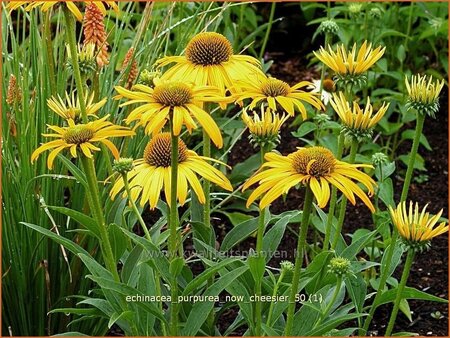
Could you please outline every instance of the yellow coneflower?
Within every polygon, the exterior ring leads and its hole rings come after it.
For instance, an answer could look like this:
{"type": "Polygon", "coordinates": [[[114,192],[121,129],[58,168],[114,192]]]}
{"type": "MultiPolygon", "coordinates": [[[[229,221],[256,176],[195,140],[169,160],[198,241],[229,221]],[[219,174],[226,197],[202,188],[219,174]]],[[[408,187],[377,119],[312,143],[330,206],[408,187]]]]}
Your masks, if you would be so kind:
{"type": "Polygon", "coordinates": [[[173,81],[161,81],[158,79],[154,79],[155,87],[153,88],[140,84],[133,86],[132,91],[119,86],[115,87],[119,95],[114,98],[120,98],[124,97],[130,100],[120,105],[122,106],[139,103],[139,107],[135,108],[125,120],[128,124],[139,119],[139,125],[145,126],[146,133],[151,134],[155,134],[159,133],[166,123],[170,117],[173,123],[173,131],[175,136],[179,135],[184,124],[190,133],[197,126],[195,119],[205,130],[217,147],[221,148],[223,144],[221,132],[214,120],[208,113],[198,106],[199,103],[212,101],[219,102],[226,99],[219,97],[219,91],[215,88],[204,86],[195,86],[186,83],[173,81]]]}
{"type": "Polygon", "coordinates": [[[304,91],[299,89],[312,84],[309,82],[303,81],[291,87],[290,85],[283,81],[272,77],[266,77],[264,74],[252,79],[237,81],[240,91],[235,97],[236,101],[239,102],[249,98],[253,100],[248,107],[252,109],[259,103],[266,102],[269,108],[275,111],[278,109],[277,104],[290,115],[293,116],[296,110],[301,112],[303,120],[307,120],[307,113],[304,104],[305,101],[318,109],[325,109],[319,98],[313,93],[304,91]]]}
{"type": "MultiPolygon", "coordinates": [[[[154,136],[144,150],[143,158],[134,161],[134,168],[127,173],[127,177],[131,192],[131,199],[136,202],[140,196],[140,205],[143,206],[148,202],[151,209],[155,208],[160,197],[161,190],[164,190],[165,198],[170,207],[171,195],[171,137],[170,133],[162,133],[154,136]]],[[[182,206],[187,198],[189,188],[190,186],[197,196],[200,203],[205,203],[205,196],[197,175],[216,184],[226,190],[231,191],[232,187],[230,183],[223,173],[206,162],[209,160],[216,161],[212,159],[197,155],[195,152],[188,149],[183,141],[178,139],[178,169],[177,198],[182,206]]],[[[124,184],[123,180],[118,180],[114,185],[111,191],[111,198],[114,199],[117,194],[124,189],[124,184]]]]}
{"type": "MultiPolygon", "coordinates": [[[[43,12],[47,11],[55,5],[59,3],[65,3],[69,9],[78,21],[82,21],[83,17],[82,13],[76,5],[74,1],[11,1],[7,4],[6,8],[11,11],[17,9],[23,5],[27,5],[25,8],[26,11],[30,11],[34,8],[40,7],[43,12]]],[[[105,2],[109,6],[117,13],[119,13],[119,8],[114,1],[93,1],[100,9],[105,16],[106,12],[106,9],[102,2],[105,2]]]]}
{"type": "Polygon", "coordinates": [[[130,89],[134,83],[137,78],[138,74],[138,65],[136,59],[134,59],[134,49],[132,46],[127,52],[124,59],[122,66],[122,71],[125,71],[129,66],[130,68],[129,69],[128,76],[126,80],[126,84],[125,88],[130,89]],[[131,66],[130,64],[131,61],[131,66]]]}
{"type": "MultiPolygon", "coordinates": [[[[47,104],[50,109],[60,116],[67,120],[74,120],[75,124],[81,120],[81,113],[79,97],[77,96],[75,99],[75,94],[73,91],[71,96],[66,92],[65,94],[66,98],[65,102],[59,95],[57,97],[53,96],[47,100],[47,104]]],[[[90,96],[86,92],[85,97],[86,114],[92,116],[96,116],[96,113],[106,104],[107,100],[106,97],[97,103],[93,103],[94,97],[94,92],[90,96]]]]}
{"type": "Polygon", "coordinates": [[[226,89],[233,90],[235,80],[251,77],[262,73],[260,62],[256,59],[250,56],[234,54],[232,46],[228,39],[219,33],[211,32],[204,32],[196,35],[191,39],[187,45],[184,56],[167,56],[157,60],[156,64],[161,67],[174,63],[176,64],[164,73],[163,79],[168,79],[189,82],[202,86],[207,85],[214,86],[220,89],[224,95],[226,89]]]}
{"type": "Polygon", "coordinates": [[[242,113],[242,118],[245,124],[249,129],[251,135],[252,142],[255,142],[260,145],[264,145],[268,143],[278,143],[279,139],[279,135],[280,129],[283,123],[290,117],[284,114],[280,116],[279,114],[274,112],[269,108],[266,109],[262,108],[261,111],[261,115],[255,112],[252,117],[249,116],[245,108],[242,113]]]}
{"type": "Polygon", "coordinates": [[[386,47],[382,48],[380,45],[375,49],[372,48],[372,44],[365,41],[357,52],[356,43],[355,43],[351,51],[347,51],[344,44],[338,45],[336,53],[328,44],[328,51],[321,47],[318,53],[314,51],[314,55],[323,63],[335,72],[339,76],[344,78],[353,77],[358,77],[364,73],[383,56],[386,47]]]}
{"type": "Polygon", "coordinates": [[[107,34],[103,23],[104,15],[98,6],[94,3],[90,3],[86,5],[85,14],[83,21],[84,45],[93,44],[97,47],[97,63],[100,68],[109,63],[108,54],[108,49],[107,34]]]}
{"type": "Polygon", "coordinates": [[[336,88],[334,81],[328,78],[323,80],[323,82],[322,83],[320,79],[318,80],[312,80],[312,84],[308,86],[307,85],[307,89],[310,89],[312,93],[315,93],[320,94],[321,101],[322,101],[324,105],[328,104],[332,98],[332,93],[335,92],[336,88]]]}
{"type": "Polygon", "coordinates": [[[399,233],[406,243],[414,245],[415,244],[425,244],[433,238],[442,234],[448,231],[448,224],[445,222],[441,222],[436,228],[435,226],[443,212],[442,208],[439,213],[433,216],[426,212],[427,204],[420,213],[418,202],[414,206],[411,200],[408,209],[405,202],[401,202],[394,210],[390,205],[389,208],[392,220],[399,233]]]}
{"type": "Polygon", "coordinates": [[[33,162],[38,158],[40,154],[49,149],[53,149],[48,156],[47,163],[49,169],[52,169],[55,157],[64,149],[69,148],[72,157],[77,157],[77,151],[81,150],[82,154],[90,159],[93,156],[92,151],[100,151],[100,148],[96,147],[93,143],[97,142],[101,142],[110,149],[115,158],[119,158],[119,152],[115,145],[107,138],[116,137],[131,136],[135,134],[133,130],[117,125],[105,120],[110,116],[108,115],[101,119],[85,124],[75,124],[73,120],[68,120],[68,127],[50,126],[47,127],[56,133],[44,134],[42,136],[56,138],[56,140],[51,141],[40,146],[32,153],[31,162],[33,162]]]}
{"type": "Polygon", "coordinates": [[[413,108],[419,111],[419,112],[427,114],[435,118],[435,114],[439,109],[439,95],[444,85],[444,80],[440,81],[437,80],[435,81],[432,76],[427,77],[426,75],[422,76],[418,75],[413,75],[410,83],[406,77],[405,82],[408,93],[408,104],[407,102],[408,109],[413,108]]]}
{"type": "Polygon", "coordinates": [[[283,156],[273,152],[267,153],[265,157],[266,162],[262,165],[260,170],[244,184],[244,190],[259,181],[259,185],[248,198],[247,207],[260,196],[264,195],[259,203],[261,210],[281,195],[288,192],[289,189],[301,183],[308,184],[317,200],[319,207],[322,208],[326,206],[330,197],[330,189],[329,184],[333,185],[343,193],[352,204],[356,203],[355,198],[355,194],[365,203],[372,212],[376,211],[368,197],[363,191],[353,180],[360,182],[368,189],[369,195],[373,195],[375,183],[374,180],[364,173],[360,171],[356,168],[363,167],[373,168],[371,165],[359,164],[350,164],[336,160],[331,151],[325,148],[316,146],[317,147],[299,148],[296,152],[292,153],[287,156],[283,156]]]}
{"type": "Polygon", "coordinates": [[[364,110],[359,106],[357,102],[353,102],[353,107],[352,109],[343,92],[339,92],[339,95],[333,92],[333,99],[330,101],[333,108],[340,118],[346,133],[359,139],[361,137],[370,137],[372,130],[385,114],[390,104],[383,103],[376,114],[373,114],[373,107],[370,102],[369,96],[364,110]]]}

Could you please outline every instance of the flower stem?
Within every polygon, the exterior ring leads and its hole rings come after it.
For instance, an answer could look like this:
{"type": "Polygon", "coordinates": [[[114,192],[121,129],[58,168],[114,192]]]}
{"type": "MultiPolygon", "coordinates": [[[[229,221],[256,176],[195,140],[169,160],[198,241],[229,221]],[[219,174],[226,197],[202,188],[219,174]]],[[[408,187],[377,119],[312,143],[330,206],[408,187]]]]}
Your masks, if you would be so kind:
{"type": "Polygon", "coordinates": [[[397,289],[396,298],[394,303],[394,307],[391,313],[390,319],[384,336],[391,336],[392,331],[396,320],[400,304],[402,298],[402,294],[406,284],[414,258],[414,250],[409,250],[407,256],[400,282],[397,289]]]}
{"type": "MultiPolygon", "coordinates": [[[[210,225],[210,181],[206,179],[204,179],[203,186],[203,188],[205,196],[205,203],[203,209],[203,222],[208,228],[210,225]]],[[[211,143],[210,138],[206,131],[203,128],[203,156],[207,157],[211,157],[211,143]]]]}
{"type": "MultiPolygon", "coordinates": [[[[170,201],[169,226],[169,232],[170,230],[168,247],[169,251],[169,259],[171,263],[177,256],[178,252],[179,239],[178,232],[178,225],[179,221],[178,217],[177,200],[177,188],[178,166],[178,136],[173,135],[172,126],[171,127],[171,178],[170,201]]],[[[171,295],[171,303],[172,305],[170,315],[170,333],[173,337],[178,335],[178,293],[177,276],[172,276],[171,295]]]]}
{"type": "Polygon", "coordinates": [[[53,49],[51,37],[51,22],[50,17],[51,11],[44,12],[44,37],[46,48],[47,54],[47,58],[49,75],[50,87],[52,94],[56,94],[57,91],[56,86],[55,66],[53,53],[53,49]]]}
{"type": "MultiPolygon", "coordinates": [[[[286,271],[285,269],[281,269],[280,275],[275,285],[273,291],[272,296],[274,299],[276,295],[277,297],[279,287],[284,278],[286,271]]],[[[271,327],[272,323],[271,322],[272,320],[273,308],[275,304],[275,302],[271,302],[270,304],[267,321],[266,320],[266,325],[269,327],[271,327]]]]}
{"type": "Polygon", "coordinates": [[[298,289],[302,264],[303,264],[304,252],[306,241],[307,232],[309,223],[312,206],[313,199],[313,195],[312,191],[307,184],[306,189],[305,198],[301,224],[300,235],[297,245],[294,273],[292,281],[291,290],[289,301],[287,316],[287,320],[284,335],[287,336],[291,335],[291,333],[293,326],[293,322],[296,302],[295,300],[298,289]]]}
{"type": "MultiPolygon", "coordinates": [[[[328,250],[331,233],[333,219],[334,217],[335,210],[337,198],[337,188],[333,185],[332,187],[330,204],[329,209],[326,226],[325,238],[323,244],[323,251],[324,251],[328,250]]],[[[343,133],[341,133],[338,140],[338,147],[336,159],[340,160],[342,156],[344,145],[345,137],[343,133]]]]}
{"type": "Polygon", "coordinates": [[[126,172],[125,174],[123,172],[122,177],[127,195],[128,199],[137,218],[143,230],[148,241],[152,242],[151,236],[143,219],[134,201],[131,197],[131,190],[130,190],[126,172]]]}
{"type": "Polygon", "coordinates": [[[322,313],[319,320],[314,326],[314,328],[318,326],[322,323],[323,320],[329,313],[330,312],[333,305],[334,304],[339,293],[342,285],[342,276],[338,276],[337,279],[335,289],[334,291],[331,299],[324,311],[322,313]]]}
{"type": "MultiPolygon", "coordinates": [[[[260,300],[260,296],[262,295],[262,280],[258,278],[255,282],[255,292],[258,297],[258,299],[255,304],[255,320],[256,324],[255,335],[257,336],[261,336],[262,314],[262,304],[260,300]]],[[[263,250],[263,239],[265,228],[265,208],[260,210],[258,227],[256,245],[256,250],[258,257],[265,257],[263,250]]],[[[264,157],[266,149],[262,144],[260,147],[261,165],[264,163],[264,157]]]]}
{"type": "Polygon", "coordinates": [[[264,58],[264,54],[266,47],[270,34],[273,22],[276,5],[276,2],[272,2],[270,11],[268,24],[264,38],[262,46],[260,51],[259,58],[260,59],[264,58]]]}
{"type": "Polygon", "coordinates": [[[98,226],[101,239],[100,245],[103,257],[107,268],[112,274],[115,280],[119,282],[119,277],[112,249],[107,230],[106,224],[101,205],[100,200],[98,186],[98,181],[96,175],[93,159],[81,156],[81,159],[84,171],[86,175],[87,181],[89,188],[87,195],[91,211],[98,226]]]}
{"type": "MultiPolygon", "coordinates": [[[[333,250],[335,250],[338,242],[339,236],[341,232],[345,216],[347,203],[347,199],[343,194],[341,202],[336,230],[335,234],[331,248],[333,250]]],[[[352,141],[349,159],[348,163],[352,164],[353,163],[354,163],[358,147],[358,143],[356,139],[353,138],[352,141]]]]}
{"type": "MultiPolygon", "coordinates": [[[[364,323],[363,329],[359,335],[366,334],[376,309],[379,300],[385,287],[388,276],[388,271],[390,270],[390,266],[398,237],[398,233],[394,226],[392,233],[390,245],[386,254],[386,265],[381,267],[381,272],[380,283],[378,287],[376,295],[372,304],[368,315],[364,323]]],[[[425,115],[418,112],[417,117],[416,128],[407,169],[401,195],[400,202],[405,202],[407,198],[414,166],[414,161],[417,153],[425,119],[425,115]]]]}
{"type": "Polygon", "coordinates": [[[85,100],[83,84],[78,62],[77,46],[75,34],[75,30],[74,21],[71,13],[67,6],[63,6],[63,11],[66,23],[67,31],[67,35],[66,33],[69,48],[70,50],[73,73],[78,93],[81,114],[83,123],[88,122],[87,117],[85,100]]]}

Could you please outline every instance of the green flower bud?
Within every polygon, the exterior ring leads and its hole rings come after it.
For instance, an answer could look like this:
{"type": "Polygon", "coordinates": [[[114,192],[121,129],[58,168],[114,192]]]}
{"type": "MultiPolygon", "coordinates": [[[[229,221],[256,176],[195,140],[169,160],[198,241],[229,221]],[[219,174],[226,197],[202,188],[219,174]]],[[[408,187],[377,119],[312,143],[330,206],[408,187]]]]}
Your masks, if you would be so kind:
{"type": "Polygon", "coordinates": [[[348,259],[341,257],[335,257],[330,260],[330,264],[328,265],[329,269],[329,271],[339,277],[341,277],[345,275],[350,272],[350,262],[348,259]]]}
{"type": "Polygon", "coordinates": [[[154,79],[161,76],[161,73],[158,71],[150,71],[146,69],[144,69],[140,74],[137,82],[138,84],[142,84],[149,87],[153,88],[154,86],[154,79]]]}
{"type": "Polygon", "coordinates": [[[132,158],[119,158],[118,160],[114,160],[113,166],[113,170],[121,174],[125,174],[133,169],[134,166],[132,158]]]}
{"type": "Polygon", "coordinates": [[[339,31],[339,27],[335,21],[333,20],[324,20],[326,21],[322,21],[318,29],[318,30],[320,33],[337,35],[338,31],[339,31]]]}
{"type": "Polygon", "coordinates": [[[383,153],[379,152],[373,154],[371,159],[374,166],[382,165],[387,163],[389,159],[388,156],[383,153]]]}
{"type": "Polygon", "coordinates": [[[288,261],[282,261],[280,264],[282,271],[286,272],[290,272],[294,270],[294,264],[292,262],[288,261]]]}

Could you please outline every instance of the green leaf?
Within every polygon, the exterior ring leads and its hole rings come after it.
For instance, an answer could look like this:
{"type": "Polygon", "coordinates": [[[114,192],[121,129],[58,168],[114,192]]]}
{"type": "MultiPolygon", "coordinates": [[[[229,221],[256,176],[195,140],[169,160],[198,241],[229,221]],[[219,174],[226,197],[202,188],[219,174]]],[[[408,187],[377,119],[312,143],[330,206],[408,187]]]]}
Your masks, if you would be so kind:
{"type": "MultiPolygon", "coordinates": [[[[402,140],[408,139],[413,140],[415,137],[415,130],[409,129],[402,132],[401,137],[402,140]]],[[[431,151],[432,149],[425,135],[422,133],[420,136],[419,142],[428,150],[431,151]]]]}
{"type": "Polygon", "coordinates": [[[378,193],[379,197],[383,202],[386,206],[394,206],[394,198],[393,200],[394,194],[393,187],[393,183],[391,178],[386,178],[383,182],[379,183],[378,190],[379,188],[378,193]]]}
{"type": "Polygon", "coordinates": [[[142,254],[143,249],[139,246],[135,246],[129,254],[124,263],[121,272],[121,278],[124,283],[129,284],[129,281],[134,271],[136,271],[136,267],[142,254]]]}
{"type": "Polygon", "coordinates": [[[341,256],[350,260],[355,260],[356,256],[363,248],[368,242],[370,242],[377,232],[376,229],[368,234],[359,238],[355,239],[355,234],[351,244],[340,254],[341,256]]]}
{"type": "Polygon", "coordinates": [[[395,162],[391,162],[383,164],[382,164],[380,169],[380,166],[376,166],[375,171],[375,175],[379,181],[383,181],[394,173],[395,171],[396,165],[395,167],[395,162]]]}
{"type": "Polygon", "coordinates": [[[175,257],[170,263],[169,270],[169,274],[170,272],[171,276],[176,277],[181,273],[181,269],[182,270],[185,263],[183,258],[181,257],[175,257]]]}
{"type": "MultiPolygon", "coordinates": [[[[243,222],[234,227],[230,232],[229,231],[223,240],[220,249],[222,251],[227,251],[237,244],[249,237],[253,233],[257,230],[259,221],[260,218],[256,217],[249,220],[243,222]]],[[[270,218],[268,210],[266,209],[265,224],[267,224],[270,218]]]]}
{"type": "Polygon", "coordinates": [[[238,212],[232,212],[216,211],[223,214],[228,217],[228,218],[234,227],[235,226],[243,222],[253,218],[253,216],[238,212]]]}
{"type": "Polygon", "coordinates": [[[402,312],[408,319],[411,323],[412,321],[412,316],[408,301],[405,299],[401,299],[399,306],[399,308],[402,312]]]}
{"type": "Polygon", "coordinates": [[[108,234],[112,249],[115,260],[115,262],[118,262],[127,248],[127,240],[124,234],[121,230],[121,229],[117,224],[113,223],[109,225],[108,230],[108,234]]]}
{"type": "Polygon", "coordinates": [[[292,135],[297,138],[300,138],[304,136],[317,129],[317,127],[315,123],[309,121],[305,121],[307,122],[302,123],[296,132],[292,132],[292,135]]]}
{"type": "Polygon", "coordinates": [[[111,328],[113,324],[122,319],[124,319],[127,321],[132,321],[135,316],[135,313],[131,311],[125,311],[121,313],[113,313],[109,320],[108,324],[108,328],[111,328]]]}
{"type": "Polygon", "coordinates": [[[185,288],[183,292],[183,295],[187,295],[192,293],[204,283],[212,276],[215,274],[221,269],[234,262],[242,260],[239,258],[228,258],[208,268],[190,282],[185,288]]]}
{"type": "Polygon", "coordinates": [[[252,250],[248,258],[247,259],[247,263],[249,267],[251,273],[255,282],[261,282],[262,279],[264,275],[265,269],[265,258],[252,250]]]}
{"type": "Polygon", "coordinates": [[[348,314],[334,317],[330,317],[330,320],[328,320],[322,323],[319,327],[308,332],[303,336],[321,336],[333,329],[346,322],[348,322],[361,317],[365,315],[362,314],[348,314]]]}
{"type": "Polygon", "coordinates": [[[290,220],[301,212],[297,212],[296,214],[287,215],[282,218],[276,222],[270,230],[264,235],[263,240],[263,250],[266,262],[269,262],[271,258],[277,249],[284,235],[286,227],[290,220]]]}
{"type": "Polygon", "coordinates": [[[355,276],[351,276],[345,279],[345,285],[348,291],[350,297],[358,313],[361,313],[367,291],[367,286],[364,279],[360,274],[356,274],[355,276]]]}
{"type": "MultiPolygon", "coordinates": [[[[412,299],[429,301],[443,303],[448,303],[448,300],[435,296],[429,294],[411,287],[405,287],[402,293],[402,299],[412,299]]],[[[389,290],[385,292],[380,296],[379,300],[376,304],[377,307],[387,303],[394,302],[398,293],[398,289],[394,288],[389,290]]]]}
{"type": "Polygon", "coordinates": [[[87,189],[88,187],[86,176],[83,171],[82,171],[68,159],[64,156],[62,154],[58,154],[57,156],[78,181],[87,189]]]}
{"type": "MultiPolygon", "coordinates": [[[[417,153],[415,157],[414,164],[414,169],[416,169],[422,171],[426,171],[425,162],[425,161],[421,155],[417,153]]],[[[408,166],[410,154],[408,155],[400,155],[399,158],[406,166],[408,166]]]]}
{"type": "Polygon", "coordinates": [[[406,57],[405,47],[402,45],[404,44],[400,44],[397,49],[397,55],[396,53],[397,58],[401,64],[402,63],[403,63],[406,57]]]}
{"type": "Polygon", "coordinates": [[[260,155],[258,154],[254,154],[256,155],[253,155],[243,162],[238,164],[234,166],[229,178],[232,183],[237,183],[241,182],[249,177],[260,165],[260,155]]]}
{"type": "MultiPolygon", "coordinates": [[[[183,330],[181,335],[188,336],[192,336],[196,335],[205,321],[213,307],[214,302],[196,302],[190,312],[183,330]]],[[[221,278],[205,291],[204,296],[217,296],[229,285],[237,278],[246,271],[248,270],[248,266],[244,266],[237,269],[231,271],[220,277],[221,278]]]]}
{"type": "Polygon", "coordinates": [[[67,336],[71,337],[84,336],[89,336],[87,335],[79,332],[71,331],[69,332],[67,332],[59,334],[51,335],[54,336],[67,336]]]}
{"type": "Polygon", "coordinates": [[[94,219],[78,211],[69,208],[56,206],[47,206],[50,210],[54,210],[63,214],[73,219],[77,222],[82,225],[88,230],[90,234],[98,238],[99,240],[101,237],[98,228],[97,224],[94,219]]]}

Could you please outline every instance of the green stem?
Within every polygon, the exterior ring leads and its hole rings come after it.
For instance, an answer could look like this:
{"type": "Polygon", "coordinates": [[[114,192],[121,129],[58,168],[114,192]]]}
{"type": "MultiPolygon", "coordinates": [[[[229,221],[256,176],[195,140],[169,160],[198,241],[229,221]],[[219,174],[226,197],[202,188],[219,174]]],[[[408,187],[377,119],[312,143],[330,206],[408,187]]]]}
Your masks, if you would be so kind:
{"type": "MultiPolygon", "coordinates": [[[[155,281],[156,293],[159,298],[160,300],[162,295],[161,288],[161,284],[159,272],[156,269],[154,273],[155,281]]],[[[164,322],[161,322],[163,336],[167,336],[167,332],[166,325],[164,322]]],[[[158,306],[161,313],[164,313],[163,308],[163,303],[161,300],[159,303],[158,301],[158,306]]]]}
{"type": "Polygon", "coordinates": [[[47,53],[47,58],[49,75],[50,87],[52,93],[54,96],[57,92],[56,81],[55,70],[55,66],[53,53],[53,49],[51,35],[51,21],[50,19],[51,11],[46,11],[44,18],[44,37],[47,53]]]}
{"type": "Polygon", "coordinates": [[[417,117],[416,128],[412,147],[410,155],[408,162],[407,171],[405,176],[405,180],[403,186],[400,202],[406,201],[408,194],[409,189],[414,168],[415,159],[418,151],[420,141],[420,137],[422,133],[425,118],[425,114],[418,112],[417,117]]]}
{"type": "Polygon", "coordinates": [[[391,336],[392,331],[396,320],[402,296],[410,271],[414,258],[414,250],[409,250],[407,256],[403,271],[399,285],[397,289],[395,302],[394,303],[394,307],[391,313],[390,319],[384,336],[391,336]]]}
{"type": "Polygon", "coordinates": [[[267,44],[270,34],[273,22],[276,5],[276,2],[272,2],[271,7],[267,29],[265,34],[262,46],[260,51],[259,58],[260,59],[264,58],[264,54],[267,44]]]}
{"type": "MultiPolygon", "coordinates": [[[[274,298],[277,296],[279,287],[281,283],[282,282],[286,272],[286,270],[282,268],[280,274],[280,275],[275,285],[273,290],[272,297],[274,298]]],[[[271,302],[269,308],[268,317],[266,322],[266,326],[271,327],[272,323],[271,324],[272,318],[273,310],[275,303],[276,302],[271,302]]]]}
{"type": "MultiPolygon", "coordinates": [[[[347,199],[343,194],[342,198],[339,212],[338,221],[336,226],[336,230],[335,234],[331,248],[333,250],[335,250],[338,242],[339,236],[341,232],[343,224],[345,217],[347,203],[347,199]]],[[[358,143],[356,139],[353,138],[352,141],[349,159],[348,163],[352,164],[353,163],[354,163],[358,147],[358,143]]]]}
{"type": "Polygon", "coordinates": [[[67,6],[63,6],[63,10],[65,18],[67,29],[67,34],[66,34],[71,56],[72,67],[79,98],[80,108],[83,123],[87,123],[87,118],[85,98],[83,84],[78,62],[77,46],[75,34],[75,28],[73,18],[71,13],[67,6]]]}
{"type": "Polygon", "coordinates": [[[126,173],[122,173],[122,177],[127,195],[128,199],[137,218],[143,230],[148,241],[152,242],[151,236],[143,219],[134,201],[131,197],[131,192],[128,181],[126,173]]]}
{"type": "MultiPolygon", "coordinates": [[[[255,321],[256,323],[255,336],[261,336],[262,316],[262,304],[259,299],[262,294],[262,280],[258,278],[255,282],[255,292],[258,297],[258,299],[255,304],[255,321]]],[[[265,228],[265,208],[260,210],[258,227],[256,245],[256,250],[258,257],[265,257],[263,250],[263,239],[265,228]]],[[[261,165],[264,163],[264,157],[266,149],[262,144],[260,147],[261,165]]]]}
{"type": "MultiPolygon", "coordinates": [[[[337,198],[337,188],[333,185],[331,193],[331,197],[328,215],[327,218],[325,237],[323,244],[323,251],[324,251],[328,250],[331,233],[332,226],[332,222],[334,217],[335,210],[337,198]]],[[[340,160],[342,156],[343,152],[344,145],[345,139],[345,134],[341,133],[338,140],[338,149],[336,159],[340,160]]]]}
{"type": "Polygon", "coordinates": [[[313,198],[313,194],[311,189],[308,185],[306,189],[304,205],[301,224],[300,235],[297,245],[294,273],[292,281],[291,290],[289,301],[286,326],[284,334],[286,336],[290,336],[293,327],[293,323],[296,301],[295,301],[298,290],[299,283],[302,264],[303,264],[304,252],[306,241],[307,232],[309,223],[312,206],[313,198]]]}
{"type": "Polygon", "coordinates": [[[319,320],[314,326],[314,328],[321,324],[322,322],[326,317],[328,315],[332,308],[333,304],[334,304],[339,293],[342,285],[342,276],[338,276],[337,278],[335,290],[334,291],[331,299],[324,311],[321,315],[319,320]]]}
{"type": "MultiPolygon", "coordinates": [[[[172,124],[171,125],[171,186],[169,224],[169,232],[170,230],[168,247],[169,251],[169,259],[171,263],[177,256],[178,252],[179,239],[178,232],[178,225],[179,221],[178,217],[177,200],[177,188],[178,166],[178,136],[173,135],[172,124]]],[[[177,276],[172,276],[171,295],[171,301],[172,305],[170,315],[170,333],[173,337],[178,335],[178,293],[177,276]]]]}
{"type": "MultiPolygon", "coordinates": [[[[380,283],[378,287],[376,295],[372,304],[368,315],[363,326],[363,330],[359,335],[366,334],[376,309],[377,305],[385,287],[388,276],[388,271],[390,270],[390,266],[398,237],[398,232],[394,227],[392,232],[391,243],[386,254],[386,265],[381,267],[381,272],[380,283]]],[[[425,115],[418,112],[417,114],[417,118],[415,134],[411,151],[404,183],[400,200],[400,202],[405,202],[407,198],[414,166],[414,161],[417,153],[425,119],[425,115]]]]}
{"type": "Polygon", "coordinates": [[[98,186],[98,181],[96,175],[93,159],[81,156],[81,159],[84,171],[86,175],[87,181],[89,188],[87,195],[91,211],[98,226],[101,239],[100,245],[103,257],[107,268],[112,274],[115,280],[119,282],[119,276],[117,270],[116,264],[112,249],[107,230],[107,228],[100,201],[98,186]]]}
{"type": "MultiPolygon", "coordinates": [[[[203,209],[203,221],[206,227],[212,226],[210,224],[210,181],[206,179],[204,179],[203,186],[203,188],[205,196],[205,203],[203,209]]],[[[207,157],[211,157],[211,143],[210,138],[206,131],[203,128],[203,156],[207,157]]]]}

